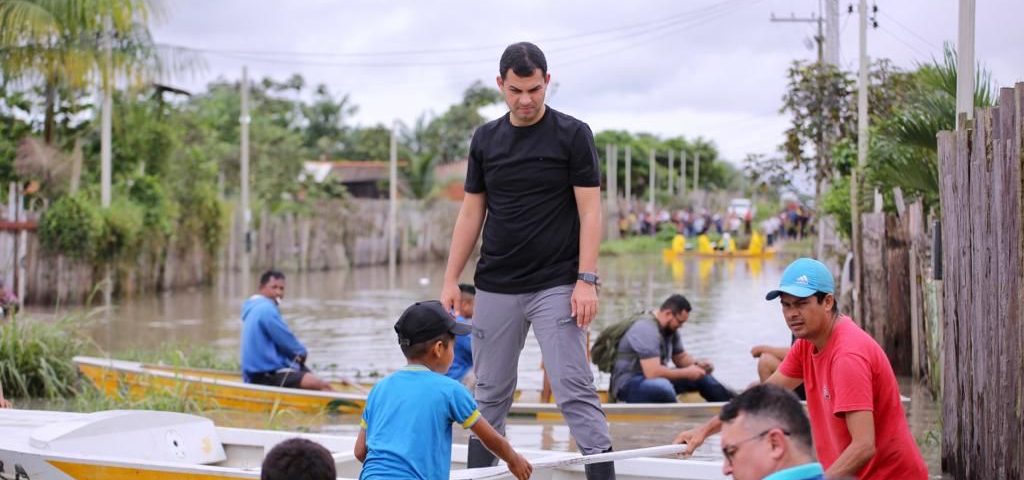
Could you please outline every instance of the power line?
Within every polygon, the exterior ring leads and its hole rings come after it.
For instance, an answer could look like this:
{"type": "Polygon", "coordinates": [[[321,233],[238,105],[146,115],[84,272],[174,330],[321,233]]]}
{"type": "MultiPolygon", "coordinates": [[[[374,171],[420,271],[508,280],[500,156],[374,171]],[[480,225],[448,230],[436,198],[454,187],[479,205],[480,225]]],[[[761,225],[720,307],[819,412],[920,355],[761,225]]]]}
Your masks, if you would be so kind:
{"type": "MultiPolygon", "coordinates": [[[[560,65],[576,63],[600,56],[618,52],[664,37],[688,27],[715,19],[733,11],[738,7],[742,0],[727,0],[714,5],[691,11],[689,13],[699,12],[690,17],[674,18],[667,21],[664,19],[657,22],[648,22],[647,25],[661,23],[656,27],[642,31],[628,31],[608,38],[572,45],[549,48],[548,55],[594,47],[610,43],[620,43],[624,40],[640,38],[639,41],[564,62],[560,65]]],[[[288,58],[277,58],[282,52],[261,52],[199,48],[172,45],[168,46],[249,62],[268,64],[332,67],[397,68],[432,66],[458,66],[494,63],[493,57],[464,59],[429,60],[401,60],[380,62],[352,61],[333,62],[288,58]]],[[[311,54],[314,52],[287,52],[291,55],[311,54]]],[[[615,30],[626,31],[626,27],[618,29],[607,29],[603,32],[615,30]]],[[[756,3],[764,0],[755,0],[756,3]]]]}
{"type": "MultiPolygon", "coordinates": [[[[561,62],[561,65],[570,65],[580,63],[595,58],[628,50],[649,42],[660,39],[693,25],[685,24],[669,31],[643,39],[639,41],[612,49],[596,53],[579,58],[561,62]]],[[[735,7],[731,9],[724,9],[714,13],[706,18],[700,19],[694,19],[693,23],[706,23],[712,21],[735,11],[735,7]]],[[[764,0],[755,0],[750,3],[759,3],[764,0]]]]}
{"type": "MultiPolygon", "coordinates": [[[[270,56],[343,58],[352,57],[410,56],[419,55],[442,55],[493,50],[497,48],[505,48],[506,44],[492,44],[479,46],[447,48],[380,51],[346,52],[283,51],[261,50],[217,49],[183,46],[179,47],[199,52],[221,54],[270,56]]],[[[737,2],[739,0],[724,0],[715,4],[685,11],[657,19],[616,27],[554,37],[538,38],[535,43],[555,43],[568,41],[584,38],[640,30],[653,26],[657,29],[669,26],[682,21],[686,21],[690,16],[695,16],[718,8],[724,5],[737,2]]],[[[579,48],[577,47],[555,47],[548,50],[554,51],[560,48],[579,48]]],[[[619,35],[628,38],[631,34],[619,35]]]]}
{"type": "Polygon", "coordinates": [[[930,55],[922,51],[910,43],[904,40],[893,32],[884,26],[880,26],[879,29],[907,47],[911,50],[916,54],[924,58],[928,58],[930,55]]]}
{"type": "Polygon", "coordinates": [[[885,18],[893,23],[910,34],[915,37],[928,47],[933,49],[937,49],[938,47],[930,41],[926,39],[902,23],[892,16],[887,14],[883,10],[882,14],[885,18]]]}

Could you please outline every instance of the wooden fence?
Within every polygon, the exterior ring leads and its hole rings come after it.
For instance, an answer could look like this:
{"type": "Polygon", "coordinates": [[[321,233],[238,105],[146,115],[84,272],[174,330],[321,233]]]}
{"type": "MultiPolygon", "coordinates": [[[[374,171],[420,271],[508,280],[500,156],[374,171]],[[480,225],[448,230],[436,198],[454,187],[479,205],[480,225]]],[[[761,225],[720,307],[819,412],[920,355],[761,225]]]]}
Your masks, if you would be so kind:
{"type": "MultiPolygon", "coordinates": [[[[300,215],[292,213],[275,214],[262,213],[253,234],[251,265],[254,270],[273,268],[291,271],[311,271],[386,264],[388,257],[387,232],[388,200],[355,199],[345,202],[332,202],[319,205],[314,215],[300,215]]],[[[452,231],[458,214],[460,203],[447,200],[425,201],[402,199],[398,211],[397,247],[399,262],[414,262],[446,259],[452,231]]],[[[224,254],[226,269],[236,269],[240,263],[240,248],[243,244],[240,222],[235,219],[224,254]]]]}
{"type": "Polygon", "coordinates": [[[901,196],[897,194],[897,214],[879,212],[862,214],[863,281],[860,293],[862,312],[855,312],[855,318],[869,334],[873,336],[886,353],[896,373],[922,379],[935,392],[939,391],[938,379],[931,374],[936,370],[940,350],[938,330],[939,311],[936,307],[934,282],[928,265],[931,253],[924,220],[923,207],[919,200],[904,206],[901,196]]]}
{"type": "Polygon", "coordinates": [[[944,338],[943,435],[943,470],[962,480],[1024,479],[1024,320],[1021,307],[1024,303],[1024,250],[1022,170],[1024,83],[1018,83],[1015,89],[1005,88],[1000,91],[998,107],[976,111],[974,123],[954,132],[943,132],[938,135],[942,220],[944,338]]]}

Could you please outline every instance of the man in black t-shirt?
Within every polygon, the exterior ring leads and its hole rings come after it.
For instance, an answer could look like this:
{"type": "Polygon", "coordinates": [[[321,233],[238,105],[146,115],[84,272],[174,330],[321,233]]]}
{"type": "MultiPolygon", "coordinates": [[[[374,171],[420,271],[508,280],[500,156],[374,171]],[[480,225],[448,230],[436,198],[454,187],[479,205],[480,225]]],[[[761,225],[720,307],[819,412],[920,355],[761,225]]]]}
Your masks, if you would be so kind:
{"type": "MultiPolygon", "coordinates": [[[[611,450],[606,418],[600,406],[588,362],[585,330],[597,313],[596,270],[601,231],[600,173],[592,132],[585,123],[546,106],[544,100],[550,78],[543,53],[535,45],[526,42],[509,45],[500,59],[497,82],[510,113],[477,129],[471,143],[463,203],[454,230],[441,301],[447,310],[458,306],[458,280],[483,227],[482,246],[474,280],[477,289],[472,348],[477,384],[475,394],[481,413],[502,435],[516,385],[519,356],[531,325],[539,342],[555,398],[583,455],[611,450]]],[[[468,464],[470,468],[494,465],[495,459],[476,438],[470,438],[468,464]]],[[[586,465],[587,479],[614,479],[613,463],[586,465]]]]}

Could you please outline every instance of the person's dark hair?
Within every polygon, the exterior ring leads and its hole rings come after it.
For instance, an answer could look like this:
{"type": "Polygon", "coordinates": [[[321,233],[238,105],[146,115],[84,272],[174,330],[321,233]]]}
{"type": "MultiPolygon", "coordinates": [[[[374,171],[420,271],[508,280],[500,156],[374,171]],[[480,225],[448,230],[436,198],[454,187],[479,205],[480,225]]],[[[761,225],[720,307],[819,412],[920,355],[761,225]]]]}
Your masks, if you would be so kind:
{"type": "Polygon", "coordinates": [[[412,360],[423,357],[436,342],[441,341],[446,347],[450,342],[454,341],[454,335],[448,332],[442,334],[429,340],[409,345],[401,345],[402,352],[407,359],[412,360]]]}
{"type": "Polygon", "coordinates": [[[692,310],[690,302],[683,296],[679,294],[673,294],[664,301],[660,308],[662,310],[668,310],[677,315],[683,311],[689,312],[692,310]]]}
{"type": "Polygon", "coordinates": [[[814,452],[809,420],[797,396],[792,392],[784,388],[770,384],[761,384],[748,389],[723,406],[718,418],[723,422],[730,422],[742,413],[750,417],[756,417],[773,420],[785,431],[803,448],[808,452],[814,452]]]}
{"type": "Polygon", "coordinates": [[[261,480],[335,480],[337,476],[335,463],[330,452],[320,444],[303,438],[291,438],[278,444],[269,451],[264,459],[261,470],[261,480]]]}
{"type": "MultiPolygon", "coordinates": [[[[817,300],[818,304],[822,304],[827,295],[832,295],[832,294],[824,292],[817,292],[813,295],[817,300]]],[[[833,306],[830,312],[837,315],[839,313],[838,306],[838,299],[833,295],[833,306]]]]}
{"type": "Polygon", "coordinates": [[[285,279],[285,275],[281,272],[276,270],[266,270],[260,277],[260,287],[264,286],[272,279],[285,279]]]}
{"type": "Polygon", "coordinates": [[[532,75],[535,69],[540,69],[542,76],[547,74],[547,64],[545,56],[541,49],[534,44],[529,42],[520,42],[509,45],[505,50],[501,57],[499,64],[499,73],[502,79],[505,79],[507,74],[510,69],[518,76],[523,77],[528,77],[532,75]]]}
{"type": "Polygon", "coordinates": [[[469,295],[476,296],[476,291],[475,286],[468,284],[463,283],[458,285],[461,293],[464,295],[469,295]]]}

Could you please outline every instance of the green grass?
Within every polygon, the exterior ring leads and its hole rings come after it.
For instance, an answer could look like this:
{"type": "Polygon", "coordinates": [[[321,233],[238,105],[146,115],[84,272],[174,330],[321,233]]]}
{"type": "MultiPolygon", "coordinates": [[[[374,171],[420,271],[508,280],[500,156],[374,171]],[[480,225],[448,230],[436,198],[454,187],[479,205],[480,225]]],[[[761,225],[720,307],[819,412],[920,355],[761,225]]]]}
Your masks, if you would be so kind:
{"type": "Polygon", "coordinates": [[[600,250],[600,254],[607,255],[623,255],[637,253],[660,253],[664,248],[668,248],[670,244],[653,236],[643,235],[623,239],[606,241],[601,244],[600,250]]]}
{"type": "Polygon", "coordinates": [[[131,360],[146,363],[160,364],[194,368],[201,368],[234,371],[242,370],[236,357],[227,358],[221,351],[209,346],[196,346],[179,343],[166,343],[155,348],[145,349],[134,349],[121,352],[116,355],[117,359],[131,360]]]}
{"type": "Polygon", "coordinates": [[[56,399],[74,394],[78,373],[71,359],[83,350],[85,343],[80,332],[84,317],[75,315],[65,317],[52,324],[35,319],[17,318],[0,325],[0,380],[6,397],[20,398],[31,397],[56,399]]]}
{"type": "Polygon", "coordinates": [[[816,236],[806,236],[800,240],[792,239],[788,239],[776,243],[775,246],[780,255],[790,257],[813,257],[817,238],[816,236]]]}

